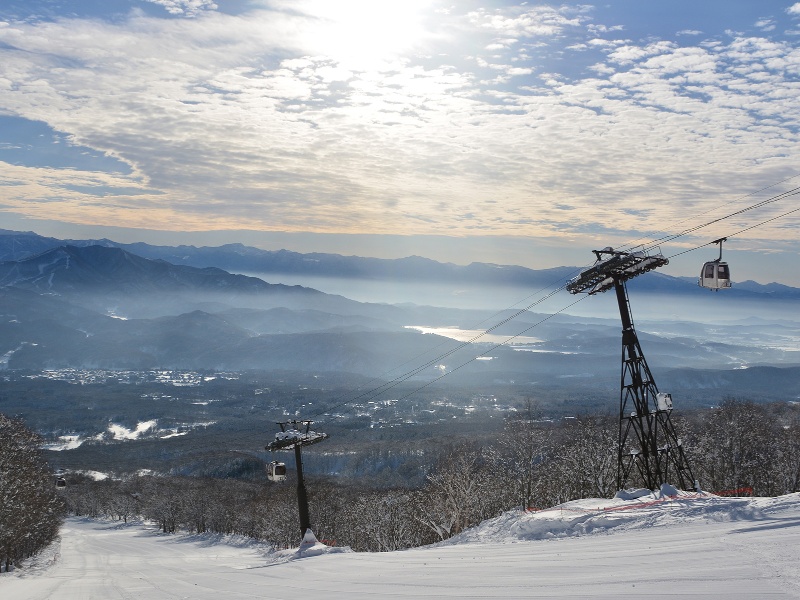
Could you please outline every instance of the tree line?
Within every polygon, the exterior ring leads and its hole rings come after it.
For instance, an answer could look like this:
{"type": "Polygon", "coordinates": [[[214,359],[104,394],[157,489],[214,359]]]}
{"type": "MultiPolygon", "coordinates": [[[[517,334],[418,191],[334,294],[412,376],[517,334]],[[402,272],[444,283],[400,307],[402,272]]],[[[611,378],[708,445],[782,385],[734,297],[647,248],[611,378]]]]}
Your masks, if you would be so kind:
{"type": "MultiPolygon", "coordinates": [[[[510,509],[538,509],[585,497],[610,497],[616,492],[618,419],[616,415],[587,415],[556,421],[544,420],[531,402],[511,416],[492,440],[458,437],[440,445],[421,486],[375,488],[368,477],[359,480],[307,475],[312,524],[317,537],[331,544],[351,546],[356,551],[390,551],[438,542],[510,509]]],[[[16,560],[54,539],[60,523],[60,498],[72,515],[121,520],[142,519],[157,524],[164,533],[184,532],[247,536],[283,548],[295,546],[300,538],[295,487],[290,480],[280,484],[232,479],[145,475],[98,481],[76,474],[69,475],[67,488],[56,497],[51,476],[35,457],[36,438],[27,432],[13,449],[4,444],[1,459],[20,453],[30,461],[25,470],[40,482],[22,495],[37,501],[16,502],[17,510],[6,510],[8,460],[3,461],[2,556],[16,560]],[[35,522],[32,536],[22,534],[35,522]],[[39,506],[37,518],[29,507],[39,506]]],[[[672,416],[694,474],[705,491],[770,496],[800,491],[800,405],[790,403],[760,404],[730,398],[716,408],[672,416]]]]}
{"type": "MultiPolygon", "coordinates": [[[[456,439],[441,449],[421,487],[374,489],[368,482],[321,477],[307,477],[313,527],[319,538],[360,551],[387,551],[423,545],[443,540],[509,509],[538,509],[585,497],[611,497],[616,491],[618,418],[610,415],[588,415],[552,422],[540,418],[532,404],[517,412],[492,442],[472,442],[467,438],[456,439]]],[[[295,487],[291,483],[269,484],[227,479],[145,476],[116,481],[75,480],[64,495],[72,514],[120,519],[141,518],[157,523],[166,534],[182,530],[197,533],[237,534],[268,541],[276,547],[289,547],[299,540],[295,487]]],[[[800,405],[786,404],[761,405],[729,398],[718,407],[673,419],[682,438],[694,473],[705,491],[772,496],[800,490],[800,405]]]]}

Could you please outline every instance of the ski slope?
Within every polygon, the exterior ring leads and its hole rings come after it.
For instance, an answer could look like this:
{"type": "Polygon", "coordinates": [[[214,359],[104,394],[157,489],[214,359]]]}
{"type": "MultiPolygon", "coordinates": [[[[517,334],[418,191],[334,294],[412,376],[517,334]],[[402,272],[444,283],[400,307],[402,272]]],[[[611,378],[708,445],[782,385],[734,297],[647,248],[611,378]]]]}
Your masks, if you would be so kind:
{"type": "Polygon", "coordinates": [[[204,536],[164,535],[150,527],[69,518],[63,529],[62,540],[27,568],[0,575],[0,598],[14,600],[196,599],[200,600],[275,599],[478,598],[609,598],[713,598],[727,599],[800,598],[800,493],[774,498],[737,499],[683,493],[672,497],[647,496],[629,500],[601,499],[574,501],[549,510],[531,513],[513,511],[486,522],[456,538],[434,546],[390,553],[353,553],[319,546],[299,557],[297,551],[270,552],[266,547],[243,541],[204,536]]]}

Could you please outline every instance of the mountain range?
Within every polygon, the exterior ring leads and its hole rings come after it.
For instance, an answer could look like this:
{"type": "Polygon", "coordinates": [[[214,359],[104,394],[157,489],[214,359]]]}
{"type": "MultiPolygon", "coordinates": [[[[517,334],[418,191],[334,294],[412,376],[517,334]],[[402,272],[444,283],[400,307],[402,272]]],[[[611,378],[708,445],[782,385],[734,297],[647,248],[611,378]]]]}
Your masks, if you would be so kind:
{"type": "MultiPolygon", "coordinates": [[[[585,393],[618,387],[619,325],[615,318],[601,319],[527,312],[461,310],[438,307],[365,303],[303,287],[269,283],[259,278],[229,273],[217,264],[260,260],[261,268],[318,270],[332,264],[333,273],[380,278],[466,277],[473,272],[502,283],[515,276],[532,281],[564,280],[576,270],[568,267],[538,271],[517,267],[477,264],[461,267],[413,257],[397,261],[263,251],[233,244],[219,248],[161,247],[88,240],[68,243],[30,233],[1,232],[0,241],[0,319],[0,367],[35,370],[66,367],[120,369],[180,368],[185,369],[339,371],[390,379],[404,373],[415,379],[432,380],[450,371],[453,382],[571,388],[585,393]],[[443,333],[445,326],[468,330],[495,327],[494,336],[536,335],[505,346],[494,337],[475,337],[470,345],[407,327],[426,325],[435,333],[443,333]],[[162,258],[184,256],[181,265],[162,258]],[[152,257],[130,252],[131,246],[152,257]]],[[[703,389],[703,381],[716,381],[716,389],[749,389],[765,383],[763,372],[721,377],[697,374],[699,368],[711,372],[751,367],[800,364],[796,343],[800,336],[798,322],[771,320],[762,322],[741,321],[724,325],[679,321],[652,323],[655,333],[639,332],[652,366],[674,373],[674,383],[696,390],[703,389]]],[[[800,290],[783,286],[754,286],[745,285],[739,293],[762,302],[792,302],[800,290]]],[[[636,292],[661,290],[659,301],[686,293],[683,281],[653,272],[636,292]]],[[[786,392],[800,397],[796,372],[767,395],[786,392]]]]}
{"type": "Polygon", "coordinates": [[[172,264],[204,268],[212,266],[232,272],[245,272],[304,275],[360,279],[433,280],[472,281],[484,279],[494,283],[534,284],[569,278],[575,268],[563,267],[538,271],[516,266],[475,263],[465,266],[439,262],[418,256],[395,259],[383,259],[322,253],[299,253],[286,250],[269,251],[237,244],[227,244],[219,247],[171,246],[157,246],[144,243],[122,244],[107,239],[91,240],[62,240],[40,236],[31,232],[15,232],[0,229],[0,261],[19,261],[65,245],[81,247],[96,246],[120,248],[141,257],[167,261],[172,264]]]}
{"type": "MultiPolygon", "coordinates": [[[[581,266],[564,266],[538,270],[519,266],[474,262],[468,265],[445,263],[417,256],[394,259],[383,259],[325,253],[301,253],[284,250],[270,251],[239,244],[228,244],[216,247],[174,246],[157,246],[140,242],[127,244],[104,239],[64,240],[41,236],[35,233],[0,230],[0,262],[17,262],[63,246],[120,248],[138,257],[164,261],[176,267],[183,266],[202,268],[214,267],[233,273],[248,273],[353,279],[383,281],[481,283],[485,285],[513,285],[522,288],[538,288],[566,282],[580,272],[581,266]]],[[[653,272],[649,277],[633,280],[628,284],[636,291],[701,296],[708,293],[696,286],[696,279],[691,277],[675,277],[653,272]]],[[[737,298],[766,298],[781,300],[800,300],[800,289],[776,283],[764,285],[749,280],[736,283],[734,289],[726,290],[726,296],[737,298]]]]}

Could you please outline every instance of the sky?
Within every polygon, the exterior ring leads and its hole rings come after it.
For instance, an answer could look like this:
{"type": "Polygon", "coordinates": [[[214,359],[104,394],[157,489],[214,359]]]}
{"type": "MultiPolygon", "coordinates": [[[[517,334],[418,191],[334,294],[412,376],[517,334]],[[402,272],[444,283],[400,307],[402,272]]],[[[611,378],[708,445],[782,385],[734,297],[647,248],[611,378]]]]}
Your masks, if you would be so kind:
{"type": "Polygon", "coordinates": [[[72,517],[61,529],[61,540],[22,569],[0,575],[0,584],[5,595],[19,600],[81,600],[87,598],[147,598],[153,600],[183,598],[199,600],[316,597],[349,600],[381,598],[437,599],[448,598],[548,599],[693,598],[797,598],[800,591],[800,495],[791,494],[774,498],[663,497],[654,495],[631,500],[581,499],[538,512],[509,511],[437,546],[382,553],[329,552],[316,545],[300,556],[297,549],[268,553],[265,547],[240,538],[209,535],[161,535],[157,526],[72,517]]]}
{"type": "MultiPolygon", "coordinates": [[[[734,278],[800,284],[800,214],[795,196],[718,221],[722,217],[800,185],[800,2],[765,0],[544,2],[394,0],[4,0],[0,5],[0,227],[66,238],[107,237],[123,242],[208,245],[239,242],[264,248],[390,257],[415,254],[462,264],[477,261],[545,267],[591,263],[591,249],[650,242],[711,221],[707,226],[661,246],[669,257],[727,235],[734,278]]],[[[696,275],[703,260],[717,257],[711,245],[675,259],[672,274],[696,275]]]]}

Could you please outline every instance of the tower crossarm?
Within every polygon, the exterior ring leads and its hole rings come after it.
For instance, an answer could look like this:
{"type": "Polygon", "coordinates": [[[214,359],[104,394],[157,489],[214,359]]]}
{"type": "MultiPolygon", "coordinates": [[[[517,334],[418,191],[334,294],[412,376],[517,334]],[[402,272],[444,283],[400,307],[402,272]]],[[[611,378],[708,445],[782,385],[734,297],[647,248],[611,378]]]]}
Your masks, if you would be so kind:
{"type": "Polygon", "coordinates": [[[311,421],[291,421],[278,424],[282,430],[275,434],[275,439],[264,448],[271,451],[282,450],[291,450],[297,447],[308,446],[322,441],[328,438],[328,434],[311,430],[310,427],[311,421]]]}
{"type": "Polygon", "coordinates": [[[571,294],[586,293],[592,295],[606,291],[614,287],[615,281],[621,283],[644,273],[665,265],[669,262],[660,252],[649,254],[643,250],[631,252],[616,251],[610,247],[600,250],[593,251],[598,259],[594,264],[567,283],[566,288],[571,294]]]}

